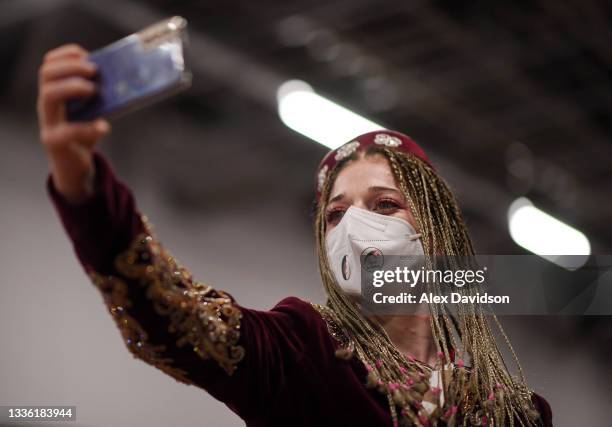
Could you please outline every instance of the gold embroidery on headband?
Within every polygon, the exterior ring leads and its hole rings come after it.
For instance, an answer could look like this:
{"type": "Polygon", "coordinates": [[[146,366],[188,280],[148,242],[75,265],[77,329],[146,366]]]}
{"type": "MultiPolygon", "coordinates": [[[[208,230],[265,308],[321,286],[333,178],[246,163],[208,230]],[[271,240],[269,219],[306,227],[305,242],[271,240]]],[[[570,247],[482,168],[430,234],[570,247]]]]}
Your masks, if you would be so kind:
{"type": "MultiPolygon", "coordinates": [[[[169,317],[170,323],[168,330],[177,335],[176,346],[181,347],[188,345],[203,359],[213,358],[229,375],[234,373],[237,364],[244,356],[244,348],[237,344],[240,337],[240,323],[242,314],[229,295],[210,286],[194,281],[189,271],[185,268],[168,252],[164,248],[154,235],[146,217],[142,216],[146,231],[135,239],[129,249],[117,256],[115,263],[116,270],[122,276],[136,281],[146,289],[147,297],[152,301],[154,309],[158,314],[169,317]]],[[[118,323],[125,339],[134,335],[140,337],[141,347],[146,345],[146,334],[134,319],[122,313],[120,318],[128,322],[118,323]]],[[[138,357],[145,356],[144,360],[159,367],[161,359],[165,362],[160,369],[168,372],[170,360],[155,358],[164,348],[148,346],[146,352],[139,352],[138,357]]],[[[113,277],[106,280],[106,288],[112,287],[111,295],[122,295],[123,304],[112,304],[116,306],[129,307],[126,284],[116,285],[122,281],[113,277]]],[[[173,371],[170,375],[176,377],[178,373],[173,371]]]]}

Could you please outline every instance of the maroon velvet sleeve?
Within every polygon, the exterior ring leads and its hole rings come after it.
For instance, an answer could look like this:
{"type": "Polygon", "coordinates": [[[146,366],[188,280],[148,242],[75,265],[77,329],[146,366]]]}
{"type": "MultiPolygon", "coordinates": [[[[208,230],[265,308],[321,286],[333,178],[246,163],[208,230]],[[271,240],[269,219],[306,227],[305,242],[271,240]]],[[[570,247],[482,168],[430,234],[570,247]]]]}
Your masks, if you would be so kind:
{"type": "Polygon", "coordinates": [[[553,427],[552,420],[552,411],[550,406],[546,399],[539,395],[533,392],[532,397],[532,401],[536,409],[540,413],[541,419],[541,424],[545,427],[553,427]]]}
{"type": "Polygon", "coordinates": [[[286,298],[269,311],[252,310],[238,305],[231,295],[194,280],[187,269],[178,263],[162,246],[137,208],[131,190],[117,179],[111,167],[102,155],[96,151],[94,157],[96,172],[94,196],[83,203],[72,206],[57,191],[50,176],[47,181],[48,193],[72,242],[77,256],[83,267],[102,294],[108,309],[120,330],[126,346],[134,356],[156,367],[181,382],[202,387],[245,419],[265,418],[266,402],[284,385],[286,370],[294,370],[300,356],[308,345],[305,337],[312,336],[312,322],[322,322],[309,304],[296,298],[286,298]]]}
{"type": "Polygon", "coordinates": [[[86,271],[94,270],[103,273],[111,273],[114,255],[126,248],[135,236],[143,231],[143,225],[133,199],[131,192],[124,184],[117,180],[113,171],[106,159],[100,153],[94,152],[94,161],[96,172],[93,197],[86,202],[76,205],[70,204],[59,194],[54,185],[50,175],[47,179],[47,191],[73,244],[76,254],[86,271]]]}

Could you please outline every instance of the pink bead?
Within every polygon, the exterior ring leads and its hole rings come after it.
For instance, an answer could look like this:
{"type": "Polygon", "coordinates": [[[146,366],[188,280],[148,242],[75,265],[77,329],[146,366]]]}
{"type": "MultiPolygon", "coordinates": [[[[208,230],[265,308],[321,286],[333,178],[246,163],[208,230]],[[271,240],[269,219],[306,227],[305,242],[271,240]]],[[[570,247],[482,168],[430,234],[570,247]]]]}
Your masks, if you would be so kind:
{"type": "Polygon", "coordinates": [[[492,390],[488,396],[488,400],[490,401],[493,401],[495,399],[494,392],[493,394],[492,390]]]}
{"type": "Polygon", "coordinates": [[[462,368],[466,365],[465,364],[463,359],[459,359],[457,362],[457,366],[460,368],[462,368]]]}
{"type": "Polygon", "coordinates": [[[435,387],[431,388],[432,393],[437,394],[439,394],[441,392],[441,388],[439,387],[435,387]]]}
{"type": "Polygon", "coordinates": [[[367,364],[365,366],[367,371],[369,372],[373,371],[373,369],[371,365],[367,364]]]}
{"type": "Polygon", "coordinates": [[[400,373],[401,371],[404,375],[405,374],[407,373],[407,369],[403,367],[400,367],[400,373]]]}
{"type": "Polygon", "coordinates": [[[442,358],[444,357],[444,353],[442,351],[438,351],[437,354],[438,358],[442,358]]]}
{"type": "Polygon", "coordinates": [[[448,418],[457,413],[457,407],[455,406],[453,406],[446,411],[443,416],[446,418],[448,418]]]}
{"type": "Polygon", "coordinates": [[[377,368],[383,367],[382,366],[383,364],[382,359],[381,361],[380,359],[376,361],[376,364],[377,368]]]}
{"type": "Polygon", "coordinates": [[[458,407],[455,405],[452,406],[452,407],[447,410],[444,414],[444,417],[447,418],[457,413],[458,411],[458,407]]]}

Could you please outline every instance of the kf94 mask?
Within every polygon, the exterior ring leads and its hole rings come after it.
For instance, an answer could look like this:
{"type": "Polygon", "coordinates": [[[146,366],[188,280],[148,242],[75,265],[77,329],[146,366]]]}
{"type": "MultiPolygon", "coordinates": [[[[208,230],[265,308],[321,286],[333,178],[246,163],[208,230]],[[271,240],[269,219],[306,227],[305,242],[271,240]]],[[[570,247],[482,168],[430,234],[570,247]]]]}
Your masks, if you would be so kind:
{"type": "Polygon", "coordinates": [[[389,270],[398,267],[406,267],[411,268],[411,263],[416,264],[416,259],[423,259],[424,253],[420,239],[421,235],[404,219],[382,215],[352,206],[347,209],[338,225],[328,233],[326,240],[326,248],[330,266],[339,285],[345,293],[359,301],[361,297],[361,282],[362,268],[370,272],[377,269],[389,270]]]}

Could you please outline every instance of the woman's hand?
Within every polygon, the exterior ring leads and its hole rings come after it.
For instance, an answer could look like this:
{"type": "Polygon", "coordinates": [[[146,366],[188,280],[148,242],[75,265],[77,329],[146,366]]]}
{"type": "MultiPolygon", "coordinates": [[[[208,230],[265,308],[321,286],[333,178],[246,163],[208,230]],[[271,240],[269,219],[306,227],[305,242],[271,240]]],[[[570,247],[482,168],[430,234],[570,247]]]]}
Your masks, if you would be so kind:
{"type": "Polygon", "coordinates": [[[39,69],[39,90],[37,106],[41,142],[47,153],[54,186],[63,197],[74,203],[82,202],[92,195],[95,170],[93,162],[93,148],[102,137],[110,131],[110,125],[106,120],[100,119],[90,122],[67,122],[65,104],[68,99],[89,97],[96,93],[96,86],[89,78],[93,77],[97,71],[95,64],[87,60],[88,52],[78,45],[67,44],[47,52],[39,69]]]}

